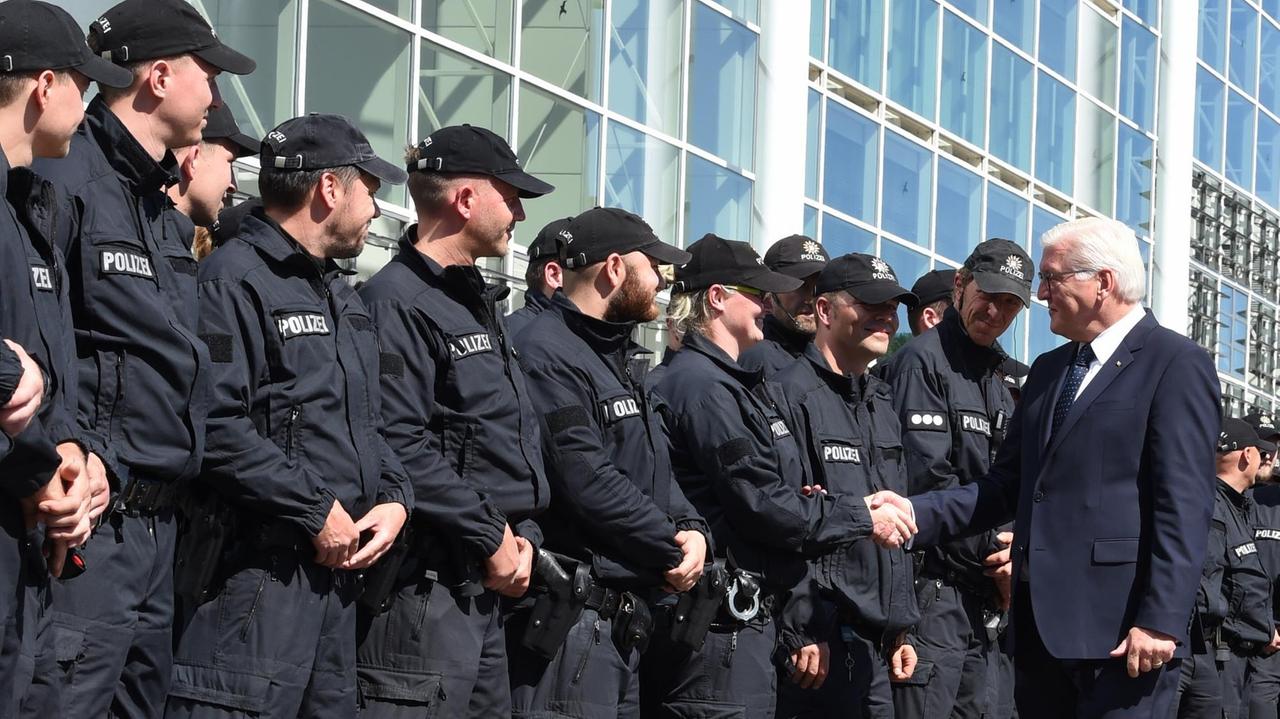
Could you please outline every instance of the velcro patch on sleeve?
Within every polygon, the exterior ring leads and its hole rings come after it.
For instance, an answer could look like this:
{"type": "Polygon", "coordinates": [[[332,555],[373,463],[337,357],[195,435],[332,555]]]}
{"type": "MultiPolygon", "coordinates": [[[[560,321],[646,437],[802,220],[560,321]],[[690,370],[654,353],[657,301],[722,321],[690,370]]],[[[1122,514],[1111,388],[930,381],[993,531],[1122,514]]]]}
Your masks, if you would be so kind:
{"type": "Polygon", "coordinates": [[[942,412],[919,410],[909,410],[906,416],[905,429],[909,431],[917,430],[940,431],[948,431],[946,414],[942,412]]]}
{"type": "Polygon", "coordinates": [[[357,331],[366,331],[372,328],[372,324],[369,318],[359,315],[353,315],[348,318],[353,329],[357,331]]]}
{"type": "Polygon", "coordinates": [[[232,351],[233,343],[233,337],[229,334],[203,334],[199,337],[207,345],[211,360],[216,363],[229,363],[233,361],[232,351]]]}
{"type": "Polygon", "coordinates": [[[379,353],[379,372],[381,376],[387,376],[399,379],[404,377],[405,364],[403,356],[397,353],[379,353]]]}
{"type": "Polygon", "coordinates": [[[571,428],[590,426],[590,417],[586,409],[579,405],[571,405],[546,414],[546,420],[548,427],[552,434],[556,434],[571,428]]]}
{"type": "Polygon", "coordinates": [[[745,438],[735,438],[721,445],[717,450],[717,456],[722,466],[728,466],[734,464],[752,453],[752,446],[750,441],[745,438]]]}

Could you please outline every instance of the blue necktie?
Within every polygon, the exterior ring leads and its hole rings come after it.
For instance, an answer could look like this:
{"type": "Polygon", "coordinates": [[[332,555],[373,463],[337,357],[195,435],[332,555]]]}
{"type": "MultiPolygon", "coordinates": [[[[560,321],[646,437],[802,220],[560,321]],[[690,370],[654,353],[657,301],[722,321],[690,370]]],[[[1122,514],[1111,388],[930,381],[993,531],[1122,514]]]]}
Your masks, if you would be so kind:
{"type": "Polygon", "coordinates": [[[1069,413],[1084,378],[1095,356],[1089,344],[1078,345],[1077,353],[1072,363],[1069,367],[1066,379],[1055,405],[1051,428],[1051,437],[1069,413]]]}

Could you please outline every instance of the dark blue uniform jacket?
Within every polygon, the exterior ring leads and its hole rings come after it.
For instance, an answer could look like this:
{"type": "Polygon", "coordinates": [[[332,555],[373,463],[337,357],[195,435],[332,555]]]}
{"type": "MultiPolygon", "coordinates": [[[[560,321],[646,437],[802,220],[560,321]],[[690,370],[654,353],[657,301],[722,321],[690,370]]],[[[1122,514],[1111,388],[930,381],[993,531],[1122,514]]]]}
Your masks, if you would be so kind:
{"type": "Polygon", "coordinates": [[[1262,563],[1254,536],[1255,517],[1252,500],[1220,479],[1215,479],[1216,491],[1204,571],[1196,600],[1196,608],[1203,630],[1208,634],[1220,627],[1222,637],[1238,654],[1251,655],[1271,640],[1273,627],[1270,578],[1262,563]]]}
{"type": "Polygon", "coordinates": [[[552,300],[539,292],[529,290],[524,293],[524,304],[522,308],[516,310],[506,317],[507,332],[509,337],[514,338],[534,319],[551,306],[552,300]]]}
{"type": "Polygon", "coordinates": [[[765,379],[770,379],[778,372],[789,366],[803,353],[805,348],[813,339],[812,335],[792,330],[771,315],[766,315],[763,320],[763,328],[764,339],[743,352],[739,358],[738,363],[744,369],[762,372],[765,379]]]}
{"type": "MultiPolygon", "coordinates": [[[[1247,493],[1254,502],[1254,537],[1260,560],[1272,583],[1272,597],[1280,585],[1280,484],[1267,484],[1254,487],[1247,493]]],[[[1273,600],[1273,613],[1280,619],[1280,603],[1273,600]]]]}

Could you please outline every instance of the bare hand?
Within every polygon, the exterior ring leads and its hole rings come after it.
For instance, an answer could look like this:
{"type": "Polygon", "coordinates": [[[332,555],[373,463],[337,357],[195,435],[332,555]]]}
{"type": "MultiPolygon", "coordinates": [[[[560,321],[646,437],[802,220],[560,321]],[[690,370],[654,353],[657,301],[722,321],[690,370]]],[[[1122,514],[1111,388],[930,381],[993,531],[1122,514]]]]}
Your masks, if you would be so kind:
{"type": "Polygon", "coordinates": [[[536,549],[532,543],[525,538],[517,536],[516,540],[520,559],[520,563],[514,583],[511,591],[519,593],[508,595],[514,598],[522,597],[527,591],[531,580],[536,554],[536,549]]]}
{"type": "Polygon", "coordinates": [[[335,499],[324,526],[311,541],[316,550],[316,562],[323,566],[336,569],[343,568],[348,559],[359,550],[359,531],[349,515],[340,502],[335,499]]]}
{"type": "Polygon", "coordinates": [[[912,676],[917,665],[918,657],[912,645],[903,643],[899,646],[890,657],[890,680],[899,682],[909,680],[912,676]]]}
{"type": "Polygon", "coordinates": [[[517,539],[529,544],[521,538],[515,537],[509,525],[504,528],[502,544],[485,562],[486,577],[483,583],[486,588],[510,597],[521,597],[527,589],[527,575],[524,587],[519,586],[522,560],[521,553],[523,547],[517,539]]]}
{"type": "Polygon", "coordinates": [[[1012,532],[999,532],[996,539],[1004,548],[989,555],[984,561],[984,574],[992,579],[1000,596],[1000,608],[1006,611],[1011,607],[1012,577],[1011,546],[1013,538],[1012,532]]]}
{"type": "Polygon", "coordinates": [[[62,542],[68,546],[80,546],[88,540],[91,530],[91,526],[88,514],[90,505],[90,483],[86,468],[86,457],[80,446],[72,442],[63,442],[56,447],[62,461],[46,489],[50,489],[57,484],[62,494],[36,499],[37,519],[46,526],[46,539],[62,542]]]}
{"type": "Polygon", "coordinates": [[[873,525],[872,538],[878,545],[888,548],[899,548],[916,533],[917,529],[911,504],[908,500],[890,491],[882,491],[864,498],[870,512],[873,525]]]}
{"type": "Polygon", "coordinates": [[[808,485],[802,486],[801,491],[802,495],[807,497],[822,494],[827,494],[827,490],[820,485],[816,484],[812,485],[808,485]]]}
{"type": "Polygon", "coordinates": [[[25,429],[40,407],[44,392],[44,376],[39,366],[21,346],[6,338],[4,342],[19,356],[23,371],[18,385],[8,402],[0,408],[0,430],[11,436],[15,436],[25,429]]]}
{"type": "Polygon", "coordinates": [[[368,541],[343,563],[342,568],[350,570],[363,569],[373,565],[390,549],[407,518],[407,513],[403,505],[395,502],[390,502],[377,505],[371,509],[354,525],[358,535],[368,531],[374,532],[368,541]]]}
{"type": "Polygon", "coordinates": [[[1164,664],[1172,659],[1177,644],[1173,637],[1160,632],[1135,626],[1130,629],[1128,634],[1109,655],[1116,658],[1127,657],[1127,672],[1130,678],[1136,678],[1142,673],[1160,669],[1164,664]]]}
{"type": "Polygon", "coordinates": [[[676,533],[675,541],[683,556],[681,563],[664,574],[665,583],[664,590],[670,593],[685,592],[692,588],[701,577],[706,559],[706,541],[701,532],[694,530],[681,530],[676,533]]]}
{"type": "Polygon", "coordinates": [[[104,464],[99,456],[91,452],[87,456],[86,468],[89,482],[90,502],[88,514],[91,526],[96,526],[100,518],[110,503],[110,486],[104,464]]]}
{"type": "Polygon", "coordinates": [[[1273,636],[1269,644],[1263,648],[1262,653],[1266,656],[1270,656],[1280,650],[1280,631],[1273,629],[1273,636]]]}
{"type": "Polygon", "coordinates": [[[803,689],[816,689],[821,687],[828,675],[830,654],[828,644],[824,642],[804,646],[791,653],[791,660],[797,669],[791,676],[791,681],[803,689]]]}

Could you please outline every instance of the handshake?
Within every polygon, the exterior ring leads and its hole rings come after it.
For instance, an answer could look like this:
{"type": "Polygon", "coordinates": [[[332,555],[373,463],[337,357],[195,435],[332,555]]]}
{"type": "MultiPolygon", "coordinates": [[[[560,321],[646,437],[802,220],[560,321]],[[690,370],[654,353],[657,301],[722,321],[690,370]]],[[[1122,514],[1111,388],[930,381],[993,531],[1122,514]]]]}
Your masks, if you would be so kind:
{"type": "Polygon", "coordinates": [[[872,539],[879,545],[886,548],[899,548],[909,541],[917,532],[913,508],[909,500],[891,491],[884,490],[864,498],[872,518],[872,539]]]}

